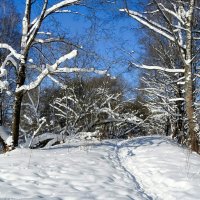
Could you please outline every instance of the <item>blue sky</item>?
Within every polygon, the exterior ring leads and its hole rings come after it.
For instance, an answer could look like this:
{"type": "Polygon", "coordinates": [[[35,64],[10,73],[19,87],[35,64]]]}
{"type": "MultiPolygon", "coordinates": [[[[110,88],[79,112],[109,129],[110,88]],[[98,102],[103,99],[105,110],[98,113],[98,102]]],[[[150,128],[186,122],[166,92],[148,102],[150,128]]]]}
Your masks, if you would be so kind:
{"type": "MultiPolygon", "coordinates": [[[[47,20],[45,26],[51,29],[57,22],[60,24],[59,29],[64,32],[69,40],[73,42],[77,42],[81,45],[88,51],[94,51],[98,54],[99,58],[95,65],[99,68],[104,68],[111,67],[111,73],[116,76],[121,75],[130,83],[135,86],[137,86],[138,78],[138,74],[137,70],[131,73],[126,73],[127,69],[127,64],[130,57],[128,54],[132,51],[136,52],[134,56],[138,59],[138,55],[141,51],[140,47],[138,43],[139,36],[139,31],[134,30],[139,26],[134,22],[134,20],[118,11],[119,7],[120,8],[124,6],[118,2],[117,4],[106,4],[102,5],[94,3],[90,2],[92,3],[88,3],[89,7],[81,6],[76,6],[70,7],[71,10],[80,13],[80,15],[74,14],[56,14],[51,18],[47,20]]],[[[18,11],[21,15],[23,14],[25,1],[14,0],[17,7],[18,11]]],[[[41,8],[40,6],[35,4],[33,15],[37,15],[41,8]]],[[[53,3],[54,0],[48,2],[53,3]]]]}

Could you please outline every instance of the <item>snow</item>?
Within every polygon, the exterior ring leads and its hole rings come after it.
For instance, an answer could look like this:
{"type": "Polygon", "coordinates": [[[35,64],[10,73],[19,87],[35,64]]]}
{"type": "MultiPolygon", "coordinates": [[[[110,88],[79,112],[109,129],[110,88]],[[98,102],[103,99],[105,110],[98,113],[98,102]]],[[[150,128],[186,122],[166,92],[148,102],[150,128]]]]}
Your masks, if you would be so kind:
{"type": "Polygon", "coordinates": [[[51,35],[51,32],[47,32],[41,31],[42,32],[38,32],[38,34],[47,35],[51,35]]]}
{"type": "Polygon", "coordinates": [[[99,137],[100,136],[100,132],[98,131],[94,131],[96,132],[79,132],[79,134],[78,134],[81,139],[90,140],[91,140],[96,137],[99,137]]]}
{"type": "Polygon", "coordinates": [[[186,59],[185,61],[186,65],[190,65],[190,63],[191,63],[193,59],[186,59]]]}
{"type": "Polygon", "coordinates": [[[6,76],[7,74],[7,70],[3,68],[1,68],[0,71],[0,77],[6,76]]]}
{"type": "Polygon", "coordinates": [[[12,138],[12,136],[10,134],[9,130],[8,130],[2,126],[0,126],[0,136],[8,146],[11,146],[13,141],[12,138]]]}
{"type": "Polygon", "coordinates": [[[18,51],[15,50],[9,45],[5,43],[0,43],[0,48],[9,50],[15,58],[20,59],[22,55],[16,52],[18,51]]]}
{"type": "Polygon", "coordinates": [[[42,71],[40,75],[37,76],[36,80],[27,85],[24,85],[20,87],[16,88],[16,92],[20,92],[20,91],[24,90],[28,91],[33,89],[37,87],[48,74],[51,73],[55,72],[56,70],[59,66],[61,64],[67,60],[74,58],[77,54],[77,50],[74,50],[69,53],[61,57],[57,60],[56,61],[53,65],[47,65],[47,68],[42,71]]]}
{"type": "Polygon", "coordinates": [[[159,7],[161,8],[169,14],[179,20],[179,22],[181,22],[184,26],[185,22],[185,20],[184,22],[181,15],[180,17],[180,14],[176,12],[174,12],[174,11],[167,8],[161,3],[158,3],[159,7]]]}
{"type": "Polygon", "coordinates": [[[31,57],[28,61],[31,63],[33,63],[33,59],[31,57]]]}
{"type": "Polygon", "coordinates": [[[1,81],[0,79],[0,87],[1,91],[5,89],[6,90],[7,89],[9,84],[8,81],[4,80],[6,81],[1,81]]]}
{"type": "Polygon", "coordinates": [[[133,64],[131,65],[137,66],[135,67],[151,70],[159,70],[171,73],[183,73],[186,71],[183,69],[174,69],[166,68],[158,66],[150,66],[142,64],[131,63],[133,64]]]}
{"type": "Polygon", "coordinates": [[[74,3],[78,3],[78,0],[64,0],[54,5],[53,6],[46,10],[44,17],[45,17],[51,13],[55,12],[61,8],[64,7],[71,5],[74,3]]]}
{"type": "Polygon", "coordinates": [[[173,99],[169,99],[169,102],[184,101],[186,99],[183,98],[171,98],[173,99]]]}
{"type": "Polygon", "coordinates": [[[78,72],[89,73],[93,73],[91,72],[101,75],[105,75],[107,72],[107,70],[98,70],[94,68],[82,68],[72,67],[74,68],[62,67],[64,68],[59,68],[54,72],[59,73],[71,73],[78,72]]]}
{"type": "Polygon", "coordinates": [[[109,140],[103,141],[90,141],[70,140],[66,143],[49,148],[35,150],[25,149],[19,149],[0,155],[1,162],[0,175],[0,198],[7,199],[24,199],[57,199],[84,200],[97,199],[122,200],[134,199],[138,200],[149,199],[156,199],[169,200],[174,199],[195,200],[199,199],[200,175],[199,164],[200,166],[200,159],[199,155],[190,153],[185,149],[178,146],[168,138],[159,136],[151,136],[132,139],[124,141],[109,140]]]}
{"type": "Polygon", "coordinates": [[[17,149],[12,152],[0,156],[1,161],[0,186],[0,198],[15,198],[21,199],[25,197],[27,199],[53,199],[80,200],[100,199],[127,200],[134,196],[137,199],[141,199],[142,194],[136,189],[136,185],[119,164],[114,154],[115,144],[110,142],[98,143],[93,145],[90,143],[80,143],[71,145],[59,146],[51,149],[43,150],[39,150],[17,149]]]}
{"type": "Polygon", "coordinates": [[[172,142],[171,139],[163,138],[159,136],[154,137],[138,138],[138,139],[127,142],[121,144],[121,148],[119,150],[119,155],[121,162],[126,169],[132,174],[134,174],[136,179],[141,186],[152,199],[173,200],[179,199],[190,200],[199,200],[200,192],[199,190],[200,186],[200,171],[199,167],[200,161],[200,156],[194,153],[189,152],[188,150],[180,147],[175,143],[172,142]]]}
{"type": "Polygon", "coordinates": [[[128,15],[129,15],[136,20],[150,29],[161,35],[174,42],[175,40],[175,39],[172,32],[168,29],[153,21],[148,19],[147,17],[137,12],[130,10],[124,9],[120,9],[119,11],[128,13],[128,15]]]}

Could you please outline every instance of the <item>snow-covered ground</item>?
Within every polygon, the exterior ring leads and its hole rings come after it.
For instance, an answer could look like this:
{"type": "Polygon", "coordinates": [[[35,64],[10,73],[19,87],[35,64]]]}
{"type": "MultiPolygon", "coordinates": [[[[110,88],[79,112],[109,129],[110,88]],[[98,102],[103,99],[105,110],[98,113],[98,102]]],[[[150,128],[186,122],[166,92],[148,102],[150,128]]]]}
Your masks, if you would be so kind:
{"type": "Polygon", "coordinates": [[[190,150],[179,147],[176,143],[169,139],[156,136],[153,137],[143,137],[121,143],[118,153],[120,160],[125,169],[131,173],[143,189],[152,199],[169,200],[200,200],[200,156],[194,153],[188,152],[190,150]]]}
{"type": "Polygon", "coordinates": [[[162,199],[166,200],[177,199],[185,200],[199,199],[200,195],[200,156],[194,154],[190,154],[187,150],[177,146],[171,140],[157,136],[152,137],[144,137],[121,142],[114,141],[92,142],[73,142],[59,145],[49,149],[34,150],[26,149],[18,149],[0,156],[0,199],[54,199],[81,200],[100,199],[104,200],[153,199],[162,199]]]}

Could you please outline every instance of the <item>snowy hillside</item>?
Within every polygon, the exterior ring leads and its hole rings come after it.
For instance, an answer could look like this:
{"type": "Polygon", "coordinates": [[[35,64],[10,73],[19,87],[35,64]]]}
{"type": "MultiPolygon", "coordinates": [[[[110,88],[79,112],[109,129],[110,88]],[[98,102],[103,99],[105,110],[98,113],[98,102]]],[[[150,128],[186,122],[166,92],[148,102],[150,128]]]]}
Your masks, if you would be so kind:
{"type": "Polygon", "coordinates": [[[144,137],[126,141],[82,142],[71,142],[48,149],[35,150],[25,149],[17,149],[11,152],[0,155],[1,164],[0,171],[0,198],[25,199],[54,199],[81,200],[98,199],[107,200],[150,199],[181,199],[186,200],[199,199],[200,193],[199,189],[200,187],[200,157],[195,154],[191,154],[186,150],[178,146],[168,139],[157,136],[152,137],[144,137]]]}

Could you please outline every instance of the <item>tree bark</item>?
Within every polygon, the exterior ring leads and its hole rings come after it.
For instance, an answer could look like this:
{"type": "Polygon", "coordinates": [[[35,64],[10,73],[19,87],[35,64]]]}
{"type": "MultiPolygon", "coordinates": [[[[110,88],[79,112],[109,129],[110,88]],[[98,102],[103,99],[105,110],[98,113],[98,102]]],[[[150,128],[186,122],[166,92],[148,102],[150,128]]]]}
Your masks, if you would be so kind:
{"type": "Polygon", "coordinates": [[[19,133],[20,117],[21,109],[21,105],[23,97],[23,92],[21,92],[16,94],[15,95],[15,99],[13,109],[13,115],[12,128],[13,144],[14,147],[18,146],[19,133]]]}
{"type": "MultiPolygon", "coordinates": [[[[183,144],[185,139],[186,139],[184,131],[184,128],[183,121],[185,117],[185,114],[183,106],[183,102],[181,101],[177,101],[176,104],[177,110],[176,114],[178,114],[178,117],[176,118],[176,122],[174,131],[172,137],[172,138],[176,138],[178,142],[178,143],[183,144]]],[[[176,96],[179,98],[183,98],[182,88],[181,85],[178,85],[178,90],[176,96]]],[[[183,76],[181,73],[181,77],[183,76]]]]}
{"type": "MultiPolygon", "coordinates": [[[[13,145],[14,147],[18,146],[19,133],[20,117],[21,109],[21,105],[23,98],[24,92],[22,91],[15,93],[15,99],[13,107],[13,116],[12,127],[13,145]]],[[[23,85],[25,81],[26,76],[25,73],[25,61],[23,61],[23,64],[20,64],[19,72],[18,74],[17,87],[19,87],[23,85]]]]}
{"type": "Polygon", "coordinates": [[[193,102],[193,84],[192,77],[188,80],[187,77],[188,73],[191,73],[191,66],[186,66],[186,74],[185,74],[187,81],[186,79],[185,87],[185,91],[186,111],[188,123],[189,131],[189,142],[191,146],[191,149],[196,152],[199,152],[198,136],[197,131],[198,133],[198,125],[196,119],[194,107],[193,102]]]}
{"type": "MultiPolygon", "coordinates": [[[[22,56],[20,61],[18,74],[17,77],[17,88],[18,88],[25,84],[24,83],[26,78],[26,64],[28,56],[30,46],[31,45],[27,46],[28,37],[28,33],[30,26],[31,6],[31,0],[26,0],[25,12],[24,14],[22,26],[22,30],[21,47],[21,54],[22,56]]],[[[13,108],[13,116],[12,127],[13,145],[14,147],[18,146],[19,133],[20,117],[21,109],[21,105],[23,98],[23,90],[19,92],[15,92],[15,98],[13,108]]]]}
{"type": "Polygon", "coordinates": [[[192,150],[196,152],[199,152],[199,145],[198,130],[199,132],[198,124],[196,118],[194,106],[193,80],[192,71],[193,64],[192,59],[193,59],[193,55],[192,42],[193,44],[192,37],[193,14],[194,12],[195,0],[190,0],[190,5],[189,12],[186,25],[186,48],[185,67],[185,93],[186,113],[188,122],[189,132],[189,142],[192,150]]]}

